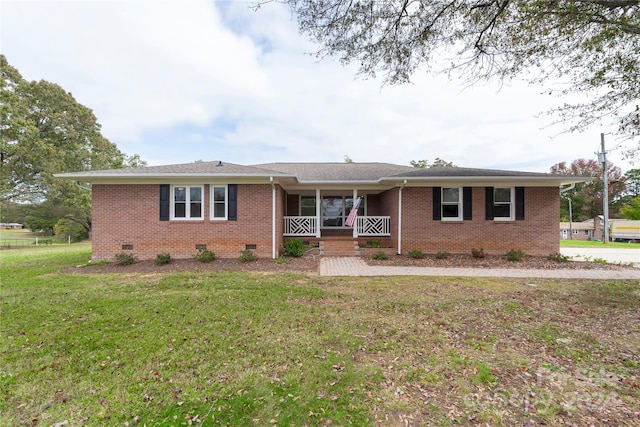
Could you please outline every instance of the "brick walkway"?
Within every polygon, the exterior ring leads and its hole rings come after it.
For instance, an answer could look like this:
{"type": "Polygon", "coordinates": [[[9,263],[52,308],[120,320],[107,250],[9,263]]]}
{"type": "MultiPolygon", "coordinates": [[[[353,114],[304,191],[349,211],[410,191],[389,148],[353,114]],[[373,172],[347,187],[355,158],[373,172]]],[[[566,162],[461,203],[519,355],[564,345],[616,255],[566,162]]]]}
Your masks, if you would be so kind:
{"type": "Polygon", "coordinates": [[[591,270],[569,269],[547,270],[519,269],[491,269],[457,268],[410,267],[394,266],[370,266],[359,257],[325,257],[320,260],[320,276],[462,276],[487,277],[536,278],[598,279],[640,279],[640,270],[617,271],[613,270],[591,270]]]}

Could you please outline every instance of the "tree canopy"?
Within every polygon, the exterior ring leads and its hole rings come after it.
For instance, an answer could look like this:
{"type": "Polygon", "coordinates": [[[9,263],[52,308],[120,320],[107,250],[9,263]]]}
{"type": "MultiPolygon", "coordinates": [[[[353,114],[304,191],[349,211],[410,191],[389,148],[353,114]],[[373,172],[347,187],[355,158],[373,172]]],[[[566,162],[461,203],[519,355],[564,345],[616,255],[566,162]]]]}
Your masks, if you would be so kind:
{"type": "Polygon", "coordinates": [[[338,56],[343,63],[356,63],[360,74],[375,77],[380,73],[387,84],[407,83],[419,68],[430,70],[445,62],[449,71],[459,71],[470,81],[495,78],[500,79],[522,76],[537,84],[553,79],[560,79],[564,86],[547,88],[550,93],[587,95],[585,100],[562,105],[554,114],[571,123],[570,130],[581,129],[601,119],[612,119],[620,134],[633,138],[640,134],[640,26],[640,0],[538,0],[524,1],[502,0],[387,0],[282,0],[290,6],[298,20],[301,32],[320,44],[319,56],[338,56]]]}
{"type": "MultiPolygon", "coordinates": [[[[603,199],[604,191],[602,163],[595,160],[577,159],[569,165],[565,162],[558,163],[550,168],[550,172],[555,174],[594,177],[590,182],[576,184],[575,188],[564,193],[564,198],[572,201],[573,221],[583,221],[603,214],[603,199]]],[[[624,203],[622,198],[625,188],[624,178],[620,168],[609,162],[607,164],[609,185],[608,190],[610,205],[610,217],[620,217],[620,211],[624,203]]],[[[568,204],[563,202],[561,206],[561,220],[569,221],[568,204]]]]}
{"type": "Polygon", "coordinates": [[[142,164],[138,156],[127,156],[101,134],[100,125],[91,110],[77,102],[72,95],[56,84],[45,81],[26,81],[17,70],[11,66],[4,55],[0,55],[0,161],[1,165],[0,202],[28,202],[39,204],[46,201],[51,213],[79,223],[86,230],[90,230],[90,192],[88,187],[81,187],[74,183],[54,178],[53,174],[96,169],[118,168],[142,164]]]}
{"type": "Polygon", "coordinates": [[[631,220],[640,220],[640,196],[637,196],[631,200],[629,204],[623,207],[621,211],[625,218],[631,220]]]}

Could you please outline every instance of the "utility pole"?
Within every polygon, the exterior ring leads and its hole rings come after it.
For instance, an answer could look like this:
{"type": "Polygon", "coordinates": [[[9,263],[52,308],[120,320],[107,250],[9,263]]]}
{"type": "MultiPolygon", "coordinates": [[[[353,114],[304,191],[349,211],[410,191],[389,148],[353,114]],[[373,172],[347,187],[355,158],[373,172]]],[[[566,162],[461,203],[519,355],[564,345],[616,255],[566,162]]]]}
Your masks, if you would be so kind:
{"type": "Polygon", "coordinates": [[[573,240],[573,236],[572,219],[572,202],[570,197],[567,197],[568,202],[569,206],[569,226],[570,236],[570,240],[573,240]]]}
{"type": "Polygon", "coordinates": [[[609,237],[609,214],[608,191],[608,171],[606,157],[605,142],[604,133],[601,133],[601,151],[602,152],[598,153],[599,159],[602,163],[603,167],[603,206],[604,226],[603,243],[608,245],[609,237]]]}

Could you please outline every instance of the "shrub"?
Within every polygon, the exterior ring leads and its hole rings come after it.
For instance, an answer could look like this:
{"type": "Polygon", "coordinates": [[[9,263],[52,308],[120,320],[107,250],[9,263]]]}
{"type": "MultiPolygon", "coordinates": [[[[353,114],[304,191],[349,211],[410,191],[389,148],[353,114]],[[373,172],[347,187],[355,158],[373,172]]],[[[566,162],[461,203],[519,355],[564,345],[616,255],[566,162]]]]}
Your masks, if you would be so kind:
{"type": "Polygon", "coordinates": [[[377,260],[388,260],[389,258],[389,256],[385,253],[381,251],[379,251],[372,256],[372,259],[377,260]]]}
{"type": "Polygon", "coordinates": [[[557,262],[568,262],[570,259],[570,257],[566,255],[563,255],[559,253],[552,253],[548,255],[547,259],[557,262]]]}
{"type": "Polygon", "coordinates": [[[600,258],[594,258],[593,261],[595,263],[604,264],[608,264],[608,261],[606,259],[600,258]]]}
{"type": "Polygon", "coordinates": [[[446,251],[438,251],[435,256],[438,259],[446,259],[450,257],[450,253],[446,251]]]}
{"type": "Polygon", "coordinates": [[[472,248],[471,253],[472,251],[472,256],[475,258],[484,258],[485,256],[485,254],[483,248],[478,249],[472,248]]]}
{"type": "Polygon", "coordinates": [[[124,253],[120,253],[115,255],[116,263],[119,265],[123,266],[130,265],[134,263],[135,263],[135,258],[132,254],[124,253]]]}
{"type": "Polygon", "coordinates": [[[510,261],[520,261],[525,255],[525,253],[521,250],[517,250],[511,249],[513,250],[508,251],[506,255],[507,260],[510,261]]]}
{"type": "Polygon", "coordinates": [[[242,250],[239,259],[242,262],[251,262],[256,260],[257,258],[251,250],[242,250]]]}
{"type": "Polygon", "coordinates": [[[295,238],[297,239],[292,239],[287,241],[283,244],[286,254],[290,256],[297,257],[301,257],[306,249],[306,247],[301,239],[295,238]]]}
{"type": "Polygon", "coordinates": [[[277,263],[278,264],[288,264],[292,262],[292,258],[288,257],[279,256],[278,258],[273,261],[277,263]]]}
{"type": "Polygon", "coordinates": [[[200,262],[207,263],[212,261],[215,260],[215,253],[205,248],[200,248],[195,256],[195,258],[199,260],[200,262]]]}
{"type": "Polygon", "coordinates": [[[417,259],[421,259],[425,257],[425,254],[419,249],[409,250],[408,255],[412,258],[417,259]]]}
{"type": "Polygon", "coordinates": [[[171,258],[170,254],[166,253],[160,253],[162,254],[157,254],[155,261],[155,264],[158,265],[164,265],[170,263],[171,259],[171,258]]]}

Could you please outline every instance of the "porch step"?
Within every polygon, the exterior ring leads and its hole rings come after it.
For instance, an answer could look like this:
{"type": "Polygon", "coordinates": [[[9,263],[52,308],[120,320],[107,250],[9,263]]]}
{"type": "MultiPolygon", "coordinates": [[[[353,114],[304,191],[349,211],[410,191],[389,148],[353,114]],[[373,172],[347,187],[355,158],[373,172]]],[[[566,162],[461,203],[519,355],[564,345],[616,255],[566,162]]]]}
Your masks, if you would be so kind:
{"type": "Polygon", "coordinates": [[[319,241],[320,255],[325,256],[357,256],[360,254],[360,250],[357,239],[352,239],[330,240],[324,239],[319,241]]]}

